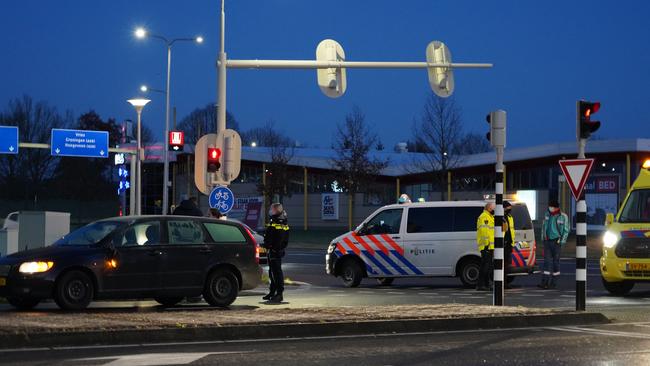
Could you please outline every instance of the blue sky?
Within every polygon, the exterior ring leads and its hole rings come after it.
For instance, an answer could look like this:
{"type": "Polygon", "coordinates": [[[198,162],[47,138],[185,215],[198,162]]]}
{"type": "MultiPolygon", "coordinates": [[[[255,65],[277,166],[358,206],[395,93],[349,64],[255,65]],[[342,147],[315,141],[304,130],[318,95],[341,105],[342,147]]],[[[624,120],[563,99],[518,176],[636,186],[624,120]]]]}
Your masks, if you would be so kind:
{"type": "MultiPolygon", "coordinates": [[[[426,45],[432,40],[444,41],[450,48],[455,62],[493,62],[495,67],[489,70],[459,70],[455,72],[457,102],[462,108],[466,130],[483,134],[488,129],[484,117],[489,110],[499,108],[508,111],[508,146],[524,146],[575,138],[575,100],[582,98],[602,101],[602,110],[596,115],[604,124],[596,134],[604,138],[647,137],[650,72],[650,26],[647,21],[650,5],[649,1],[550,1],[332,0],[325,2],[298,0],[227,0],[227,52],[232,59],[314,59],[316,45],[324,38],[334,38],[342,44],[349,60],[424,61],[426,45]]],[[[140,25],[171,37],[203,35],[207,41],[201,46],[183,42],[174,47],[172,82],[172,103],[178,107],[179,119],[194,108],[216,101],[216,56],[218,48],[218,0],[133,0],[91,1],[71,0],[49,1],[3,1],[0,7],[0,105],[3,109],[9,99],[25,94],[79,114],[93,108],[104,117],[133,118],[135,113],[125,100],[137,94],[140,83],[164,89],[165,71],[165,48],[159,40],[134,40],[132,30],[140,25]]],[[[348,92],[335,101],[322,95],[316,83],[315,71],[230,70],[228,80],[228,109],[237,117],[243,129],[260,126],[271,118],[282,131],[311,146],[329,147],[335,126],[355,104],[362,108],[386,146],[410,138],[413,118],[418,116],[429,90],[426,70],[348,70],[348,92]]],[[[153,93],[143,116],[161,139],[164,120],[164,95],[153,93]]]]}

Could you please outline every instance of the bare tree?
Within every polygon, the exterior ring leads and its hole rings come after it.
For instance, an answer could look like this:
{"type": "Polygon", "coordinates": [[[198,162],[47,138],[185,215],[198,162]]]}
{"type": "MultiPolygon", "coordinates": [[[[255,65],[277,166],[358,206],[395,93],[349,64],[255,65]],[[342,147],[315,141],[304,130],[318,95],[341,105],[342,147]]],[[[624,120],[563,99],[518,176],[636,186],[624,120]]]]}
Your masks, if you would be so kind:
{"type": "Polygon", "coordinates": [[[434,187],[438,187],[442,193],[447,171],[459,164],[461,157],[458,153],[462,141],[463,135],[461,112],[453,97],[442,98],[432,93],[427,98],[419,123],[414,126],[414,134],[415,146],[419,146],[423,153],[424,159],[415,161],[414,165],[421,170],[430,172],[433,179],[434,187]]]}
{"type": "MultiPolygon", "coordinates": [[[[188,115],[182,119],[178,125],[178,129],[185,132],[185,142],[189,144],[195,144],[201,136],[211,133],[215,133],[216,129],[217,113],[217,107],[213,104],[209,104],[204,107],[197,108],[188,115]]],[[[226,127],[230,129],[239,130],[239,125],[233,115],[228,112],[226,114],[226,127]]]]}
{"type": "Polygon", "coordinates": [[[371,131],[366,121],[365,115],[357,105],[346,117],[345,121],[337,126],[332,147],[337,156],[331,161],[336,170],[336,177],[339,184],[348,194],[353,208],[355,201],[355,194],[363,192],[369,188],[374,176],[378,175],[388,165],[388,161],[370,157],[369,153],[376,145],[379,139],[377,135],[371,131]]]}
{"type": "MultiPolygon", "coordinates": [[[[72,118],[71,113],[67,112],[65,116],[61,116],[54,107],[49,106],[46,102],[34,102],[30,96],[24,95],[23,97],[14,99],[9,102],[6,111],[0,114],[0,125],[18,126],[19,132],[19,138],[20,142],[43,143],[49,143],[52,128],[63,128],[70,125],[72,118]]],[[[50,151],[46,149],[21,149],[20,154],[0,156],[0,183],[5,187],[4,192],[11,195],[21,194],[26,198],[30,197],[37,192],[44,181],[52,175],[57,160],[50,155],[50,151]]]]}
{"type": "Polygon", "coordinates": [[[269,121],[262,127],[254,128],[242,134],[242,139],[244,144],[249,144],[254,141],[259,147],[264,147],[268,148],[271,160],[268,164],[264,173],[266,176],[266,184],[259,184],[258,191],[266,197],[268,202],[276,201],[282,202],[285,196],[290,196],[293,192],[290,188],[289,182],[295,177],[288,164],[293,157],[295,152],[295,148],[292,139],[277,130],[273,121],[269,121]]]}
{"type": "Polygon", "coordinates": [[[482,153],[487,152],[491,150],[491,146],[489,142],[486,137],[479,134],[473,133],[466,133],[462,138],[457,148],[455,153],[459,155],[470,155],[482,153]]]}

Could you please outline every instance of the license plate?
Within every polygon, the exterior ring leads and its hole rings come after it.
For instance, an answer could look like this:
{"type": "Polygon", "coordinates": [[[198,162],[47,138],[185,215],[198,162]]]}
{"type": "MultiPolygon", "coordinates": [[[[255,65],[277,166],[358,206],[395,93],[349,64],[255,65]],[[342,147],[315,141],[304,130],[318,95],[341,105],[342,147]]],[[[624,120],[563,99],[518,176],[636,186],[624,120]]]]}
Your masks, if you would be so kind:
{"type": "Polygon", "coordinates": [[[0,277],[0,287],[5,286],[6,286],[6,278],[0,277]]]}
{"type": "Polygon", "coordinates": [[[632,271],[646,271],[650,270],[650,263],[630,263],[629,266],[629,270],[632,271]]]}

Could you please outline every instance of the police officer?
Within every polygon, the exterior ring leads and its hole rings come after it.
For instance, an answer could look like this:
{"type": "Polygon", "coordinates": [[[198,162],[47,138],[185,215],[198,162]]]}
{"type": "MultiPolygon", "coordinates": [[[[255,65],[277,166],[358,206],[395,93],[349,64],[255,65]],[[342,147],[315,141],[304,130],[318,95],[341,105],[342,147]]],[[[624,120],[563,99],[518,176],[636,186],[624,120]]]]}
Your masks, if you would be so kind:
{"type": "MultiPolygon", "coordinates": [[[[504,269],[506,275],[511,272],[512,260],[512,251],[515,244],[515,234],[514,219],[512,215],[512,204],[508,201],[503,201],[504,213],[503,227],[504,239],[504,269]]],[[[505,288],[511,288],[507,280],[506,282],[505,288]]]]}
{"type": "Polygon", "coordinates": [[[289,234],[289,229],[287,215],[281,203],[273,203],[269,209],[270,221],[265,232],[264,241],[265,248],[268,249],[268,259],[270,283],[269,293],[262,298],[272,303],[280,303],[283,301],[284,279],[282,268],[282,259],[285,254],[285,250],[288,244],[289,234]]]}
{"type": "Polygon", "coordinates": [[[490,288],[490,274],[492,267],[494,244],[494,214],[495,204],[490,202],[485,205],[484,210],[478,218],[477,223],[477,245],[481,255],[481,262],[478,281],[476,290],[480,291],[488,291],[490,288]]]}

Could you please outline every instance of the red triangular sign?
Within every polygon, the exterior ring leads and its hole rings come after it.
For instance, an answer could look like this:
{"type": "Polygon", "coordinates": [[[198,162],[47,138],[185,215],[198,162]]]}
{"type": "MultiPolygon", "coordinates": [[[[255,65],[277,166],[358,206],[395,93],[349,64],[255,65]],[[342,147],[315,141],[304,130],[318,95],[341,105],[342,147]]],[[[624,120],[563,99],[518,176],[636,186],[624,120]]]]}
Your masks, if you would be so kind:
{"type": "Polygon", "coordinates": [[[594,159],[571,159],[567,160],[563,160],[559,161],[560,166],[563,173],[575,199],[578,201],[583,190],[594,163],[594,159]]]}

